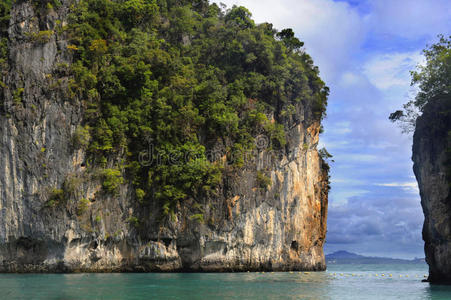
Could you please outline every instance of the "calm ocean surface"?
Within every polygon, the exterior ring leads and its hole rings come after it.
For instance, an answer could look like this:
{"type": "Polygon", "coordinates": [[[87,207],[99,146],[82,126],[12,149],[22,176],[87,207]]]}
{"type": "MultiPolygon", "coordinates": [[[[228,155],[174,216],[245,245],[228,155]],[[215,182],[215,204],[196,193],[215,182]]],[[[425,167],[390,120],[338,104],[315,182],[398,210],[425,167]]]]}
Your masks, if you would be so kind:
{"type": "Polygon", "coordinates": [[[262,273],[190,274],[116,274],[22,275],[0,274],[0,299],[216,299],[344,299],[451,299],[451,287],[443,286],[432,286],[421,281],[427,272],[427,265],[330,265],[327,272],[313,273],[296,272],[290,273],[262,273]]]}

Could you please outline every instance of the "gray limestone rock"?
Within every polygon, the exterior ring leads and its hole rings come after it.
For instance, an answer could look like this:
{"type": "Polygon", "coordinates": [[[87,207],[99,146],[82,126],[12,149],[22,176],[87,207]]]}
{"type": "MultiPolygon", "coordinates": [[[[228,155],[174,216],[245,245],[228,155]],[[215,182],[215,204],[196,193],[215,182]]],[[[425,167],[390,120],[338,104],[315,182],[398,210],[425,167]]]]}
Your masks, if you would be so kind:
{"type": "Polygon", "coordinates": [[[451,99],[449,95],[435,99],[427,104],[422,116],[418,118],[414,135],[413,152],[414,170],[419,186],[421,197],[421,202],[425,217],[423,229],[423,238],[425,242],[425,253],[430,272],[429,282],[444,282],[451,283],[451,199],[449,179],[450,153],[448,152],[451,146],[451,99]]]}
{"type": "Polygon", "coordinates": [[[63,5],[48,15],[38,18],[30,1],[19,1],[13,7],[9,33],[10,45],[9,70],[2,80],[6,85],[1,101],[0,118],[0,272],[53,272],[166,271],[234,271],[257,270],[325,270],[323,247],[326,231],[328,184],[327,169],[316,148],[320,129],[320,120],[314,115],[312,107],[296,104],[297,120],[284,120],[288,136],[286,149],[280,156],[268,151],[256,151],[240,173],[227,174],[217,198],[195,200],[202,205],[203,218],[192,218],[199,210],[191,198],[179,206],[173,219],[161,222],[155,212],[159,209],[141,211],[128,184],[123,184],[117,196],[101,195],[99,182],[85,167],[85,152],[73,148],[73,134],[83,120],[83,104],[67,95],[68,76],[60,68],[71,63],[63,35],[53,34],[45,40],[36,41],[29,37],[41,30],[53,30],[57,19],[64,23],[67,13],[68,1],[61,1],[63,5]],[[74,195],[63,205],[53,206],[49,202],[63,186],[74,195]],[[259,186],[256,177],[257,171],[264,171],[271,180],[271,186],[266,189],[259,186]],[[143,225],[136,229],[130,218],[138,213],[146,217],[143,225]]]}

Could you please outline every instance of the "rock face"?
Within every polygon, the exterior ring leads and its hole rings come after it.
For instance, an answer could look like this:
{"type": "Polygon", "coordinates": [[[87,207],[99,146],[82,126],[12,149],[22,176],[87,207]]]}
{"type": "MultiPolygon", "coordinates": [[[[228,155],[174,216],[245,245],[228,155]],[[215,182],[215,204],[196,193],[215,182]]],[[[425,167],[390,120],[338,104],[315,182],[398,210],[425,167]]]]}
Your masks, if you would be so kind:
{"type": "Polygon", "coordinates": [[[161,221],[153,210],[142,211],[131,198],[131,192],[128,184],[123,184],[117,196],[94,197],[100,188],[99,182],[85,172],[85,153],[72,147],[73,134],[83,118],[82,103],[68,99],[64,88],[70,78],[61,67],[72,62],[64,39],[55,34],[37,39],[29,39],[40,32],[53,30],[56,23],[66,15],[67,0],[56,13],[49,13],[43,18],[37,18],[33,5],[27,1],[20,1],[13,6],[9,31],[9,71],[2,78],[6,86],[1,94],[0,125],[0,272],[66,272],[81,271],[96,272],[119,271],[234,271],[257,270],[325,270],[323,247],[326,231],[328,184],[327,168],[316,149],[320,128],[320,121],[311,108],[298,103],[295,108],[297,120],[286,120],[287,147],[281,154],[264,149],[265,139],[257,139],[260,143],[240,173],[227,174],[217,199],[203,199],[203,208],[198,208],[189,200],[179,207],[173,219],[161,221]],[[86,214],[77,214],[81,203],[69,202],[62,206],[53,207],[48,205],[48,199],[57,196],[57,188],[65,184],[69,187],[78,183],[79,198],[95,199],[85,205],[86,214]],[[149,216],[146,225],[136,229],[132,216],[137,212],[149,216]],[[271,181],[270,187],[264,187],[255,175],[264,170],[271,181]],[[195,215],[201,209],[203,215],[195,215]]]}
{"type": "Polygon", "coordinates": [[[429,282],[442,282],[451,283],[451,199],[449,179],[449,151],[451,144],[450,138],[451,126],[451,99],[448,95],[429,102],[424,109],[423,115],[418,118],[414,136],[413,151],[414,171],[419,184],[422,205],[425,217],[423,229],[423,238],[425,242],[425,253],[430,272],[429,277],[429,282]]]}

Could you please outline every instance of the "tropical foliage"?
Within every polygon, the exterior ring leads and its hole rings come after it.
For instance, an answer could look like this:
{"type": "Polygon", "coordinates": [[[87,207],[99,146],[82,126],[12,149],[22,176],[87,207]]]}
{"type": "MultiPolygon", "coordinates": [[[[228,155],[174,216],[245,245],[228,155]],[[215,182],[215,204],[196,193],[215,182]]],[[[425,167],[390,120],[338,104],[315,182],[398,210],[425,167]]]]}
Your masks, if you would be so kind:
{"type": "Polygon", "coordinates": [[[438,42],[430,46],[423,51],[426,61],[424,65],[419,65],[416,70],[412,71],[412,85],[418,87],[418,92],[414,98],[404,105],[404,110],[399,110],[391,114],[389,118],[393,122],[397,121],[402,125],[405,131],[412,131],[415,127],[416,119],[423,110],[426,104],[439,98],[444,96],[449,97],[451,90],[451,37],[447,38],[440,34],[438,42]]]}
{"type": "MultiPolygon", "coordinates": [[[[86,150],[89,158],[88,167],[101,170],[96,172],[106,194],[115,195],[125,180],[133,184],[137,200],[143,204],[158,201],[164,214],[172,214],[178,203],[190,197],[195,198],[214,194],[223,174],[223,164],[208,156],[208,151],[218,143],[223,144],[228,158],[235,151],[244,151],[255,147],[254,137],[263,133],[270,138],[270,144],[274,149],[283,148],[286,142],[281,118],[293,114],[294,105],[301,103],[312,106],[318,121],[324,116],[328,93],[328,89],[320,78],[318,68],[314,66],[311,57],[302,50],[303,43],[297,39],[290,28],[279,32],[269,23],[255,24],[246,8],[238,6],[225,10],[205,0],[79,0],[72,3],[67,24],[58,21],[52,32],[41,32],[35,37],[36,43],[45,42],[49,34],[63,34],[68,43],[67,50],[73,57],[72,65],[60,67],[69,70],[71,77],[68,88],[71,101],[81,101],[84,108],[84,123],[76,129],[73,139],[73,147],[86,150]],[[143,152],[149,161],[142,162],[143,152]],[[267,116],[276,116],[274,121],[267,116]]],[[[11,0],[0,3],[0,27],[1,31],[0,64],[5,57],[4,31],[11,0]]],[[[34,1],[36,8],[45,13],[61,6],[60,0],[34,1]]],[[[229,168],[243,167],[243,160],[235,159],[229,168]]]]}
{"type": "MultiPolygon", "coordinates": [[[[12,3],[12,0],[3,0],[0,4],[0,76],[5,71],[7,57],[8,55],[8,34],[7,32],[9,24],[10,16],[10,11],[12,3]]],[[[0,87],[4,85],[0,77],[0,87]]]]}
{"type": "MultiPolygon", "coordinates": [[[[178,202],[184,199],[214,192],[222,176],[221,166],[216,162],[207,160],[208,141],[229,140],[231,145],[226,151],[252,148],[256,130],[263,130],[273,138],[273,145],[278,148],[285,144],[284,128],[269,121],[265,113],[276,112],[284,103],[311,102],[319,118],[324,114],[328,90],[320,78],[311,58],[300,50],[302,44],[288,28],[279,34],[270,24],[256,25],[247,9],[238,6],[223,12],[216,4],[209,5],[207,1],[134,0],[124,1],[98,0],[82,0],[72,6],[68,32],[71,50],[75,58],[72,70],[74,77],[70,87],[73,96],[84,100],[86,107],[86,122],[90,132],[82,135],[92,137],[88,149],[93,165],[111,165],[124,166],[136,189],[138,198],[143,202],[150,200],[161,201],[165,214],[173,211],[178,202]],[[139,155],[149,147],[149,141],[153,144],[154,155],[159,158],[159,162],[147,167],[139,163],[139,155]],[[125,164],[114,160],[122,154],[127,156],[125,164]],[[171,160],[173,153],[181,154],[176,164],[171,160]],[[256,99],[255,105],[249,105],[250,99],[256,99]]],[[[106,170],[104,186],[110,191],[117,190],[118,172],[106,170]]]]}

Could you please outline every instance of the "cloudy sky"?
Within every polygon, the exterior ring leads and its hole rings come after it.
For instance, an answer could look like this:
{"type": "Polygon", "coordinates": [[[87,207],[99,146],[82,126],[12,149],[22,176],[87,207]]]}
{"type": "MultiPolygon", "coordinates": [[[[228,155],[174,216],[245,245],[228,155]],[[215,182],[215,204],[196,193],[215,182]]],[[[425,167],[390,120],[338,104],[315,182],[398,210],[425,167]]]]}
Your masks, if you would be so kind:
{"type": "Polygon", "coordinates": [[[233,4],[247,6],[257,23],[270,22],[278,29],[293,28],[298,38],[305,42],[305,48],[320,68],[321,76],[331,89],[325,131],[320,140],[334,156],[335,161],[332,165],[332,190],[330,196],[327,242],[325,248],[326,254],[338,250],[346,250],[368,255],[414,258],[424,257],[421,230],[423,219],[417,185],[412,171],[411,152],[412,136],[401,133],[400,129],[388,121],[388,115],[408,101],[415,91],[410,85],[410,70],[423,61],[421,50],[427,45],[437,41],[437,34],[449,35],[451,30],[451,3],[447,0],[345,0],[341,1],[325,0],[221,0],[230,8],[233,4]]]}

